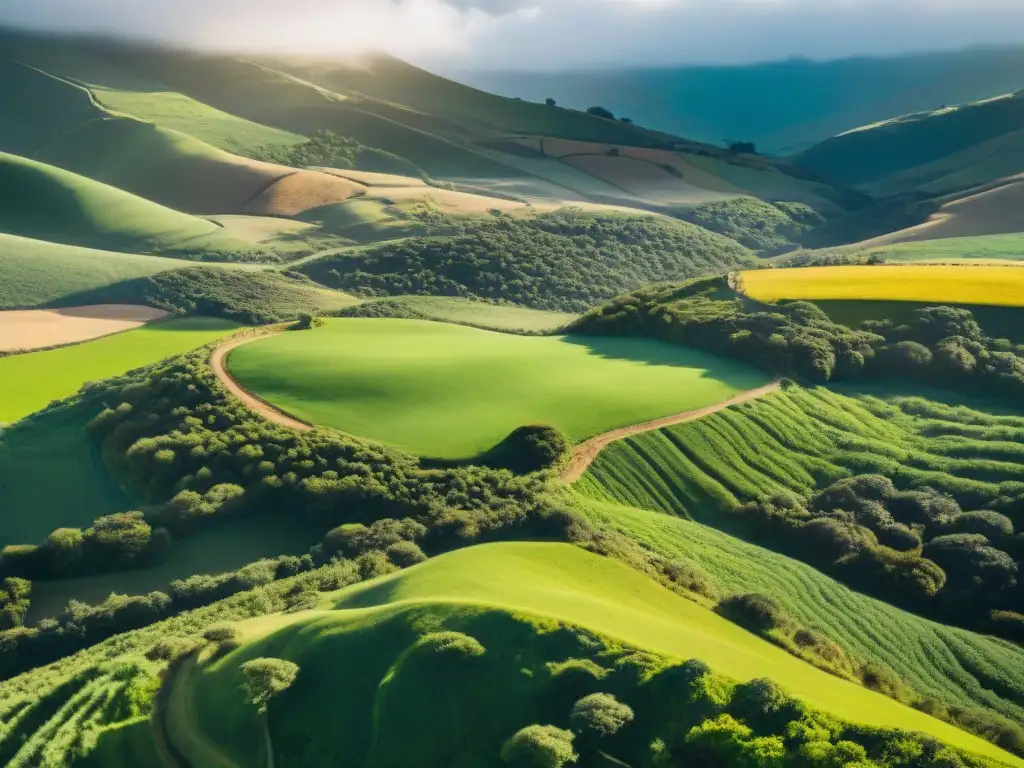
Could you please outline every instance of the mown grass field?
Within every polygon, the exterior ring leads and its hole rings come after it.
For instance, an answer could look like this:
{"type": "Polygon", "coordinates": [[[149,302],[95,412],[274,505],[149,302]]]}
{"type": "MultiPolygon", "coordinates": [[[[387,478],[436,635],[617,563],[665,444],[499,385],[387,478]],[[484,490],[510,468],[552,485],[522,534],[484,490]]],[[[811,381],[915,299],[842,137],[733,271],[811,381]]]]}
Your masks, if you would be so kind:
{"type": "Polygon", "coordinates": [[[492,447],[520,425],[543,423],[557,427],[576,440],[610,429],[722,401],[739,391],[765,384],[768,376],[742,364],[651,340],[623,338],[561,337],[528,338],[420,320],[330,319],[322,329],[278,335],[237,348],[228,357],[229,370],[245,388],[300,419],[399,447],[422,455],[451,459],[470,458],[492,447]]]}
{"type": "MultiPolygon", "coordinates": [[[[1017,764],[1021,763],[987,743],[864,688],[824,673],[700,606],[662,588],[626,566],[564,544],[515,542],[477,546],[443,555],[401,573],[349,588],[335,595],[334,610],[257,620],[250,629],[250,641],[236,652],[196,670],[172,715],[187,738],[186,748],[216,743],[228,761],[201,764],[258,764],[261,747],[252,712],[239,696],[239,665],[249,659],[264,656],[288,658],[300,665],[300,679],[271,708],[275,752],[303,764],[391,764],[384,755],[401,754],[411,744],[433,740],[417,722],[432,721],[457,703],[463,713],[473,711],[473,696],[493,697],[495,688],[487,682],[436,681],[429,695],[388,695],[391,685],[409,691],[399,659],[423,627],[460,629],[482,639],[489,658],[515,657],[523,647],[527,658],[535,652],[536,634],[555,630],[554,621],[577,626],[620,643],[678,659],[700,658],[718,672],[741,681],[767,676],[807,703],[853,722],[923,732],[961,747],[1017,764]],[[396,744],[394,729],[404,722],[410,728],[396,744]],[[432,701],[428,715],[419,706],[432,701]]],[[[514,666],[490,677],[503,680],[502,690],[531,684],[514,666]]],[[[522,718],[518,696],[509,696],[507,717],[522,718]]],[[[492,738],[493,734],[460,733],[459,741],[492,738]]]]}
{"type": "Polygon", "coordinates": [[[1011,694],[1001,696],[992,688],[995,680],[1008,691],[1019,690],[1024,680],[1024,651],[1013,644],[933,622],[853,591],[803,563],[746,542],[699,523],[644,509],[582,497],[577,506],[599,527],[624,534],[666,556],[688,558],[703,567],[723,590],[738,593],[759,592],[773,597],[804,625],[816,628],[860,658],[888,666],[917,691],[952,705],[972,704],[992,709],[1017,722],[1024,716],[1024,706],[1011,694]]]}
{"type": "Polygon", "coordinates": [[[1012,261],[1024,261],[1024,233],[1008,234],[916,241],[868,249],[861,254],[880,256],[891,262],[903,262],[1012,261]]]}
{"type": "Polygon", "coordinates": [[[998,306],[1024,306],[1024,270],[1013,266],[981,265],[895,265],[891,266],[846,266],[799,268],[742,272],[742,290],[754,299],[767,302],[783,299],[900,301],[945,304],[998,306]]]}
{"type": "Polygon", "coordinates": [[[1024,652],[1008,644],[936,624],[858,595],[803,564],[739,542],[698,523],[726,527],[730,521],[720,511],[765,494],[784,493],[802,495],[848,474],[879,472],[891,476],[898,485],[928,485],[950,493],[991,492],[1002,483],[1019,483],[1024,477],[1024,456],[1018,443],[1024,438],[1024,417],[983,412],[916,397],[877,395],[848,396],[823,388],[808,390],[792,388],[760,400],[743,404],[700,420],[629,438],[606,448],[574,488],[597,503],[587,507],[598,520],[668,554],[684,554],[702,564],[726,589],[767,592],[785,604],[803,622],[820,628],[859,656],[889,665],[912,687],[952,703],[967,699],[1019,721],[1024,714],[1020,700],[1001,691],[1019,690],[1024,683],[1024,652]],[[628,511],[627,506],[655,512],[628,511]]]}
{"type": "Polygon", "coordinates": [[[50,402],[73,395],[86,381],[99,381],[195,348],[227,335],[239,328],[238,324],[216,318],[191,317],[173,319],[87,343],[51,350],[0,358],[0,423],[11,423],[43,408],[50,402]]]}
{"type": "MultiPolygon", "coordinates": [[[[38,543],[58,526],[87,527],[97,517],[131,509],[135,502],[126,495],[104,469],[97,448],[90,439],[86,427],[95,412],[72,405],[66,405],[0,430],[0,534],[0,546],[24,543],[38,543]]],[[[0,386],[9,387],[11,382],[5,378],[0,386]]]]}

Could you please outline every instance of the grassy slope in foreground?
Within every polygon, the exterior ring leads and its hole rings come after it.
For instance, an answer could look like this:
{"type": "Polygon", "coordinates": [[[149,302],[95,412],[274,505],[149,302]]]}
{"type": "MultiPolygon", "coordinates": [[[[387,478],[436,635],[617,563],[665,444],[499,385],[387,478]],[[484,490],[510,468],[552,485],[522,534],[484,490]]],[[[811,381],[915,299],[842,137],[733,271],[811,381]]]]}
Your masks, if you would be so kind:
{"type": "Polygon", "coordinates": [[[755,299],[767,302],[783,299],[903,301],[942,304],[1005,306],[1024,306],[1024,270],[1014,266],[974,265],[895,265],[891,266],[841,266],[762,270],[742,273],[743,291],[755,299]]]}
{"type": "MultiPolygon", "coordinates": [[[[956,746],[1018,765],[1023,763],[990,744],[871,691],[822,672],[704,608],[661,587],[627,566],[564,544],[518,542],[482,545],[446,554],[398,574],[342,591],[335,606],[345,610],[281,618],[290,624],[251,643],[205,670],[196,682],[192,700],[199,709],[192,721],[216,741],[246,748],[237,731],[252,714],[239,710],[236,665],[257,655],[293,657],[305,676],[279,711],[303,726],[287,728],[274,746],[285,755],[296,749],[300,734],[325,734],[329,722],[343,732],[325,737],[350,749],[371,738],[360,728],[367,716],[338,718],[338,712],[355,707],[330,695],[331,707],[324,707],[325,697],[347,683],[364,695],[372,667],[386,673],[382,659],[362,659],[358,682],[352,681],[353,664],[337,664],[338,651],[352,633],[369,633],[379,656],[394,652],[395,638],[389,635],[396,611],[418,614],[425,623],[463,614],[469,606],[549,618],[581,627],[625,644],[679,659],[700,658],[718,672],[741,681],[767,676],[801,700],[842,718],[862,724],[924,732],[956,746]]],[[[273,630],[282,623],[258,620],[254,630],[273,630]]],[[[361,704],[370,710],[374,702],[363,700],[361,704]]]]}
{"type": "Polygon", "coordinates": [[[998,492],[998,482],[1019,482],[1024,476],[1024,463],[1009,456],[1024,427],[1023,419],[923,403],[920,397],[907,398],[905,412],[895,407],[901,399],[845,396],[823,388],[790,390],[732,408],[701,420],[630,438],[606,448],[574,488],[599,502],[584,504],[589,515],[670,557],[686,555],[705,567],[725,590],[766,592],[784,604],[805,626],[816,626],[861,658],[887,665],[916,690],[953,705],[974,704],[990,708],[1018,722],[1024,719],[1024,706],[1012,692],[1024,687],[1024,650],[1010,644],[929,621],[849,590],[806,564],[736,540],[716,530],[670,516],[690,517],[715,526],[729,522],[718,510],[759,496],[780,493],[807,495],[815,488],[856,472],[880,472],[892,477],[901,488],[915,482],[949,492],[973,488],[990,496],[998,492]]]}
{"type": "Polygon", "coordinates": [[[222,319],[194,317],[173,319],[87,343],[52,350],[0,358],[0,423],[13,422],[44,407],[52,401],[70,396],[87,381],[99,381],[195,348],[231,333],[239,325],[222,319]]]}
{"type": "Polygon", "coordinates": [[[59,168],[0,152],[0,193],[6,202],[0,214],[0,229],[6,233],[55,242],[112,250],[143,251],[191,246],[244,250],[252,246],[221,233],[218,225],[206,220],[178,212],[132,194],[59,168]]]}
{"type": "Polygon", "coordinates": [[[237,348],[229,357],[229,369],[243,386],[300,419],[376,440],[431,457],[469,458],[494,446],[518,426],[541,423],[554,425],[576,440],[611,429],[722,401],[737,392],[765,384],[767,375],[742,364],[684,348],[644,339],[569,336],[530,338],[417,320],[342,319],[330,321],[320,330],[279,335],[237,348]]]}
{"type": "Polygon", "coordinates": [[[110,252],[35,240],[0,233],[0,274],[4,275],[0,283],[0,309],[31,308],[58,302],[62,299],[80,293],[105,288],[124,281],[149,276],[172,269],[195,266],[195,262],[159,257],[110,252]]]}

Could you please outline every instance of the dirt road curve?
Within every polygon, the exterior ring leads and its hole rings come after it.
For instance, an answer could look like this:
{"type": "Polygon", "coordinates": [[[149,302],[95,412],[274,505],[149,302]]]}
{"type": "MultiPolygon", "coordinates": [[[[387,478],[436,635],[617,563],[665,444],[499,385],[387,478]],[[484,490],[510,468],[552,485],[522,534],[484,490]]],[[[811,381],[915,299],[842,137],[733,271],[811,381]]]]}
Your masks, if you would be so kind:
{"type": "Polygon", "coordinates": [[[244,344],[266,337],[266,334],[246,336],[237,336],[232,338],[215,348],[211,356],[210,364],[215,374],[228,391],[249,408],[258,413],[268,420],[283,426],[301,431],[307,431],[313,429],[310,425],[295,419],[283,413],[264,401],[243,389],[229,374],[224,364],[227,354],[232,350],[244,344]]]}
{"type": "Polygon", "coordinates": [[[707,416],[731,406],[761,397],[776,391],[781,387],[778,380],[767,385],[740,393],[725,401],[699,409],[679,413],[647,422],[632,425],[601,434],[586,441],[575,448],[569,463],[561,474],[561,479],[570,483],[580,478],[604,448],[611,443],[634,435],[693,420],[707,416]]]}

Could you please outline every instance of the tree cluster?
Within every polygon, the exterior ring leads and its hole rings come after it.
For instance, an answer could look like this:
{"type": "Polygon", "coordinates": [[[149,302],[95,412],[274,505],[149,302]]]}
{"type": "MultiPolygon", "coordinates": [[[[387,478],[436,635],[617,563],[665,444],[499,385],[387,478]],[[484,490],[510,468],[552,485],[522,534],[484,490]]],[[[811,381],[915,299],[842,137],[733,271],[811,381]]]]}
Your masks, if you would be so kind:
{"type": "Polygon", "coordinates": [[[790,202],[769,203],[750,196],[702,204],[677,213],[677,217],[728,237],[751,249],[770,256],[796,249],[803,233],[824,222],[824,218],[808,205],[802,203],[790,202]]]}
{"type": "Polygon", "coordinates": [[[327,131],[316,131],[308,141],[295,145],[274,144],[251,148],[246,154],[254,159],[300,168],[319,167],[358,170],[418,177],[425,176],[423,170],[409,160],[387,151],[368,146],[354,139],[327,131]]]}
{"type": "Polygon", "coordinates": [[[604,216],[565,210],[521,218],[503,215],[445,223],[451,233],[412,238],[398,243],[382,244],[354,254],[340,253],[302,264],[298,269],[323,285],[367,296],[404,295],[412,294],[462,296],[493,300],[506,300],[541,309],[583,311],[619,293],[656,281],[677,280],[742,264],[751,254],[731,240],[687,223],[641,215],[604,216]]]}

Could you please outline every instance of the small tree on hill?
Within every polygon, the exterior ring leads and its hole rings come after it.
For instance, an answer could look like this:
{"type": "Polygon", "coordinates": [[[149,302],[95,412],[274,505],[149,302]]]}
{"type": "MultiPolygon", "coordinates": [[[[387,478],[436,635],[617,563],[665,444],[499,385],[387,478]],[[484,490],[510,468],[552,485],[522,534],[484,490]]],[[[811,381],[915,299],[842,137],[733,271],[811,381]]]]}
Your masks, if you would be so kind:
{"type": "Polygon", "coordinates": [[[587,114],[609,120],[615,120],[614,114],[610,111],[600,106],[595,106],[587,109],[587,114]]]}
{"type": "Polygon", "coordinates": [[[530,725],[520,730],[505,742],[500,751],[501,760],[512,768],[561,768],[578,760],[573,745],[574,734],[570,731],[549,725],[530,725]]]}
{"type": "Polygon", "coordinates": [[[320,327],[324,325],[324,319],[316,314],[308,313],[300,313],[293,327],[294,330],[306,330],[320,327]]]}
{"type": "Polygon", "coordinates": [[[241,668],[244,678],[244,684],[251,701],[257,708],[260,713],[265,713],[271,699],[289,688],[295,680],[299,670],[298,665],[285,660],[273,658],[257,658],[243,664],[241,668]]]}
{"type": "Polygon", "coordinates": [[[600,739],[612,736],[634,719],[634,713],[631,707],[618,701],[612,694],[602,693],[595,693],[580,699],[573,707],[570,716],[570,722],[575,732],[580,735],[600,739]]]}
{"type": "Polygon", "coordinates": [[[556,103],[555,99],[549,97],[545,100],[545,104],[550,107],[554,107],[558,103],[556,103]]]}

